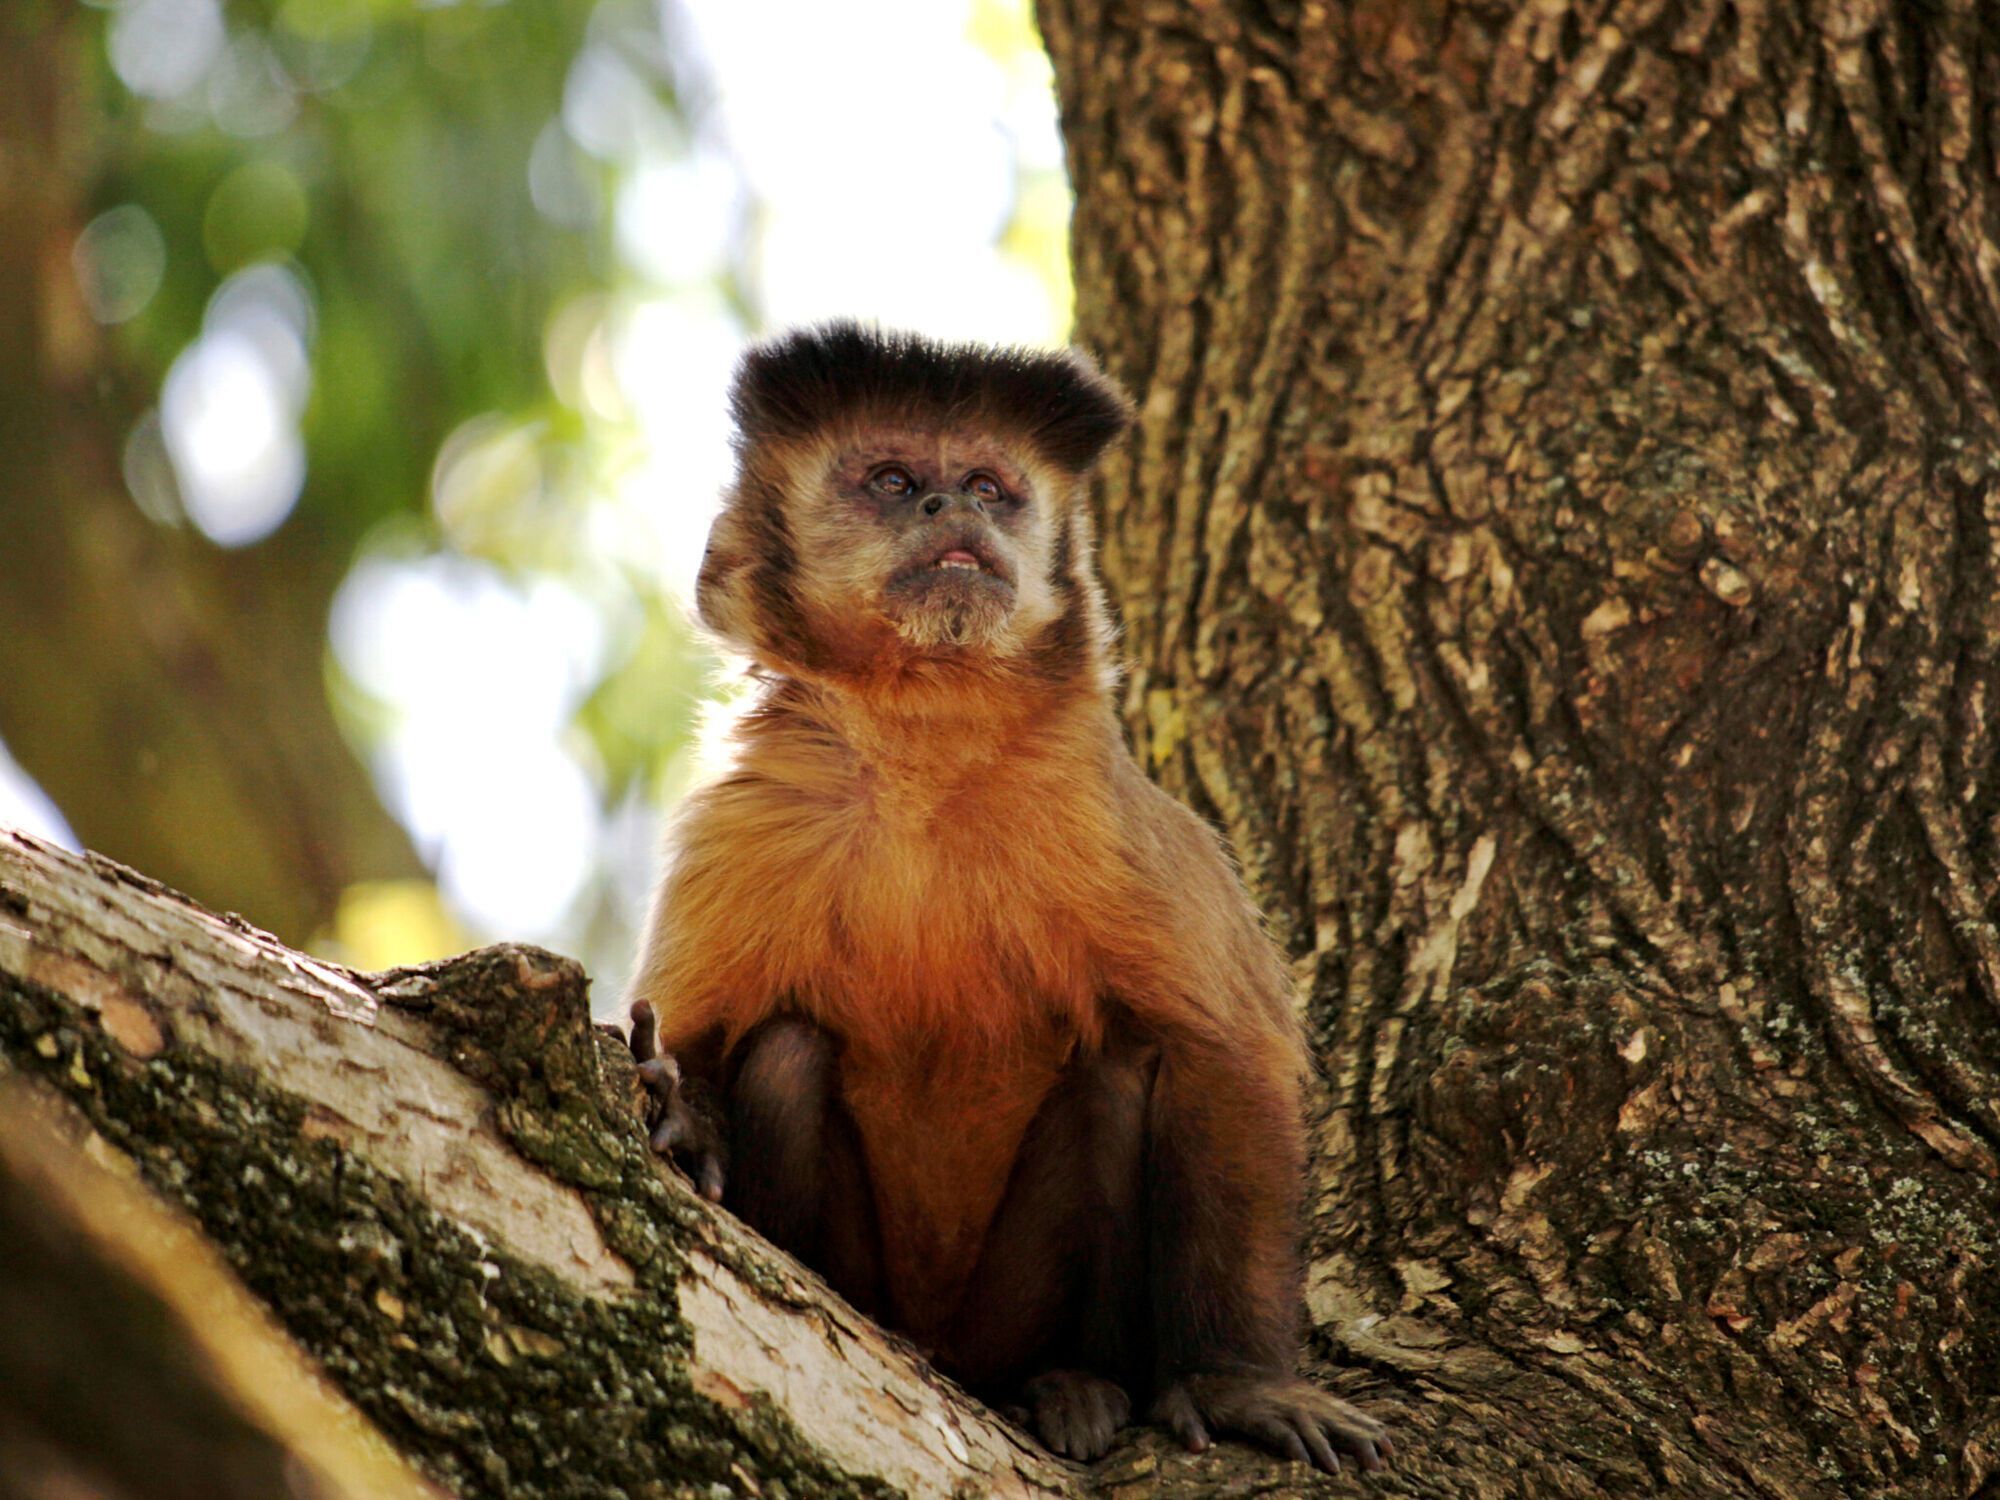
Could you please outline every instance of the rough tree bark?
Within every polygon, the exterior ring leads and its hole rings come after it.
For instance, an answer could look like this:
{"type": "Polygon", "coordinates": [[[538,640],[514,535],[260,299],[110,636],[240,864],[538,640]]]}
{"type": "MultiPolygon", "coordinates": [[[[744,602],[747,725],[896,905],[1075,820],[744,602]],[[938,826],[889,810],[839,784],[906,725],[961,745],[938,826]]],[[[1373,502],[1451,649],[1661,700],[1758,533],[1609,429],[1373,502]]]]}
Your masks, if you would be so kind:
{"type": "Polygon", "coordinates": [[[438,1493],[421,1484],[351,1409],[330,1395],[192,1229],[109,1168],[101,1139],[93,1153],[63,1142],[63,1126],[77,1127],[73,1113],[33,1102],[33,1091],[0,1086],[0,1500],[264,1500],[298,1494],[329,1500],[413,1500],[438,1493]]]}
{"type": "Polygon", "coordinates": [[[1137,394],[1144,430],[1103,484],[1104,567],[1126,622],[1131,732],[1164,783],[1221,822],[1298,970],[1326,1075],[1313,1215],[1312,1346],[1324,1363],[1366,1366],[1400,1394],[1398,1492],[1444,1495],[1994,1496],[2000,1493],[2000,933],[1993,922],[2000,798],[1993,720],[2000,595],[2000,12],[1969,0],[1608,0],[1136,3],[1041,0],[1071,154],[1080,335],[1137,394]]]}

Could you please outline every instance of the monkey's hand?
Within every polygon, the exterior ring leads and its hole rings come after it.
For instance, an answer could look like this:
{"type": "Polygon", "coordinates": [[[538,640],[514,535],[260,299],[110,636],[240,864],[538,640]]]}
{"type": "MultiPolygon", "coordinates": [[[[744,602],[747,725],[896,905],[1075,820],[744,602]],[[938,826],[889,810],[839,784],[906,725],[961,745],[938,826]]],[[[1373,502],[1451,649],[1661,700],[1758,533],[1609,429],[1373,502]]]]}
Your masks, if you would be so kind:
{"type": "Polygon", "coordinates": [[[1116,1433],[1128,1422],[1132,1405],[1125,1391],[1110,1380],[1082,1371],[1057,1369],[1029,1380],[1022,1391],[1022,1404],[1015,1408],[1023,1425],[1031,1425],[1047,1448],[1079,1462],[1093,1462],[1109,1450],[1116,1433]]]}
{"type": "Polygon", "coordinates": [[[702,1196],[712,1202],[722,1201],[726,1155],[717,1102],[708,1090],[693,1080],[684,1081],[676,1058],[659,1050],[656,1016],[650,1003],[642,1000],[632,1005],[629,1047],[649,1096],[647,1119],[652,1150],[671,1159],[687,1173],[702,1196]]]}
{"type": "Polygon", "coordinates": [[[1301,1379],[1285,1375],[1193,1375],[1170,1385],[1155,1402],[1152,1418],[1169,1429],[1191,1451],[1204,1451],[1217,1433],[1249,1438],[1292,1460],[1309,1463],[1327,1473],[1339,1473],[1343,1453],[1371,1472],[1380,1469],[1395,1450],[1382,1423],[1301,1379]]]}

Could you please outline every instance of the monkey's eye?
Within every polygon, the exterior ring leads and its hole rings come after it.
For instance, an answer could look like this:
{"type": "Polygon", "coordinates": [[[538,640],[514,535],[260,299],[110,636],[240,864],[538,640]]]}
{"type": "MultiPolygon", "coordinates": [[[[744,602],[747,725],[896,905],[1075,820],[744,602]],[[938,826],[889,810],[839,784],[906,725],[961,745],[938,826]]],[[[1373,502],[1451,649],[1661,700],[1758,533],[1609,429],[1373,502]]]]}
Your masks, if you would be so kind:
{"type": "Polygon", "coordinates": [[[869,487],[878,493],[890,496],[901,496],[913,494],[917,486],[914,478],[907,469],[897,465],[885,465],[874,472],[867,481],[869,487]]]}
{"type": "Polygon", "coordinates": [[[974,471],[967,475],[962,484],[962,491],[986,502],[997,503],[1007,498],[1007,492],[994,476],[984,471],[974,471]]]}

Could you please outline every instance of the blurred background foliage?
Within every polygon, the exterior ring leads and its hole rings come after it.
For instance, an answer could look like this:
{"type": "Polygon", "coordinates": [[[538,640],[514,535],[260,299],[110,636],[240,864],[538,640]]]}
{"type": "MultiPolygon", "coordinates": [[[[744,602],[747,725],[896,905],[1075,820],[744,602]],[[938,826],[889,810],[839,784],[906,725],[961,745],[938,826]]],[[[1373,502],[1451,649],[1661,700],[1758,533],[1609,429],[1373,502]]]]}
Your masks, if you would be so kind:
{"type": "Polygon", "coordinates": [[[586,959],[603,1009],[614,1002],[655,869],[659,822],[694,772],[703,708],[730,688],[685,615],[702,539],[729,466],[723,387],[742,343],[766,327],[845,313],[954,336],[1051,343],[1067,331],[1066,190],[1049,75],[1024,0],[657,0],[98,0],[12,0],[0,20],[0,708],[0,819],[100,851],[303,944],[366,967],[408,962],[498,937],[541,941],[586,959]]]}

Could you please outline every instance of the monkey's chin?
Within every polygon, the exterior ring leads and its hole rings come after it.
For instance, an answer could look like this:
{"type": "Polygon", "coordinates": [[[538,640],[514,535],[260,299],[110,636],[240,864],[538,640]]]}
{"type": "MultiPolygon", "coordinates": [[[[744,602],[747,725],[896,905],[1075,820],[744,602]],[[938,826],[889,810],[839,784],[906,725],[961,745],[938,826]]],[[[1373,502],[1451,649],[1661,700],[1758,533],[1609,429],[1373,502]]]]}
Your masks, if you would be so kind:
{"type": "Polygon", "coordinates": [[[890,615],[899,637],[910,647],[923,652],[972,651],[998,646],[1007,636],[1012,612],[1012,590],[989,579],[980,581],[970,588],[948,586],[908,592],[892,601],[890,615]]]}

